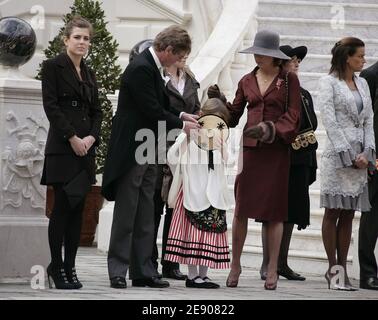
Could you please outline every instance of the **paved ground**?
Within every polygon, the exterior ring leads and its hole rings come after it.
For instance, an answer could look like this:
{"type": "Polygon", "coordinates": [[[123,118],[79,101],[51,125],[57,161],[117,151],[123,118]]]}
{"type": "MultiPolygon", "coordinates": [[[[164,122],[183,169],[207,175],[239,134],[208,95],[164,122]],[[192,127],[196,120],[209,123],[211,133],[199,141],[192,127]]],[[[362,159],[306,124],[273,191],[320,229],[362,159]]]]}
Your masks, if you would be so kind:
{"type": "MultiPolygon", "coordinates": [[[[79,277],[84,286],[81,290],[70,291],[49,289],[46,282],[46,289],[36,290],[31,288],[30,283],[13,280],[0,282],[0,300],[14,300],[77,299],[90,300],[97,299],[104,300],[113,299],[136,300],[254,300],[291,300],[295,299],[318,300],[369,300],[378,299],[378,291],[361,290],[354,292],[348,292],[328,290],[325,279],[320,277],[308,276],[306,282],[298,282],[279,279],[277,291],[270,291],[264,290],[263,285],[256,270],[244,268],[237,288],[226,288],[225,283],[228,271],[210,271],[209,276],[216,282],[221,284],[221,288],[216,290],[190,289],[185,287],[184,281],[170,280],[170,288],[163,289],[135,288],[131,286],[131,281],[128,281],[128,289],[110,289],[107,273],[106,255],[97,252],[97,248],[80,248],[77,260],[77,269],[79,277]]],[[[355,280],[352,284],[359,285],[355,280]]],[[[182,272],[186,268],[182,267],[182,272]]]]}

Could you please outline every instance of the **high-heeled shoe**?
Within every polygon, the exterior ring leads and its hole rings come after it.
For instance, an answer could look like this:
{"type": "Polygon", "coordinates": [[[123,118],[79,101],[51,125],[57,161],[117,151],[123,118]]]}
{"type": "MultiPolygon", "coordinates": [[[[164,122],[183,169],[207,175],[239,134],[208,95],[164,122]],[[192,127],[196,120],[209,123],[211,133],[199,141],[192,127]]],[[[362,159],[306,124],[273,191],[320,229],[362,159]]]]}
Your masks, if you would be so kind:
{"type": "Polygon", "coordinates": [[[82,283],[81,283],[77,277],[77,275],[75,267],[71,267],[73,268],[66,268],[65,271],[67,276],[68,282],[74,285],[75,287],[75,289],[79,289],[83,287],[82,283]]]}
{"type": "Polygon", "coordinates": [[[327,280],[328,288],[329,290],[330,288],[330,277],[328,271],[325,273],[325,279],[327,280]]]}
{"type": "Polygon", "coordinates": [[[67,276],[63,267],[59,268],[53,268],[51,264],[47,267],[47,272],[49,288],[53,288],[52,283],[54,283],[56,289],[65,289],[69,290],[71,289],[75,289],[75,285],[69,282],[67,276]]]}
{"type": "Polygon", "coordinates": [[[279,277],[277,272],[277,275],[276,273],[277,277],[275,281],[271,283],[268,283],[267,279],[264,284],[265,291],[266,290],[276,290],[277,286],[278,279],[279,277]]]}
{"type": "Polygon", "coordinates": [[[226,282],[226,286],[229,287],[237,287],[239,278],[242,271],[241,266],[240,269],[236,272],[233,273],[231,269],[227,279],[226,282]]]}
{"type": "Polygon", "coordinates": [[[325,278],[327,281],[328,285],[328,289],[333,290],[350,291],[354,291],[358,290],[358,289],[354,287],[350,284],[342,285],[335,283],[336,284],[331,284],[331,280],[332,278],[331,274],[327,271],[325,274],[325,278]]]}

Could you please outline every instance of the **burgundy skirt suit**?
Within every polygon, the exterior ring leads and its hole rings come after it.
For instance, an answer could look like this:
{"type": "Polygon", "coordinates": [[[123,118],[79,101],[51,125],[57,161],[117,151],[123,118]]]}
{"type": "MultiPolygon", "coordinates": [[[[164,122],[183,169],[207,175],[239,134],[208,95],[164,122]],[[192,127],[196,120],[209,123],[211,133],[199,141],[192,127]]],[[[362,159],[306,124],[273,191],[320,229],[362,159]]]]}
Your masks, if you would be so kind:
{"type": "Polygon", "coordinates": [[[230,127],[235,127],[238,123],[246,106],[248,111],[246,124],[244,129],[262,122],[268,122],[273,129],[274,134],[272,139],[268,142],[263,142],[247,137],[243,137],[242,146],[242,163],[239,162],[239,172],[235,182],[235,197],[236,203],[235,216],[253,218],[259,221],[267,222],[271,221],[278,222],[283,222],[287,220],[288,210],[288,186],[290,163],[290,144],[295,139],[298,129],[301,109],[300,88],[297,76],[293,73],[287,73],[288,88],[285,84],[286,72],[281,70],[265,93],[261,95],[255,76],[258,66],[252,72],[244,76],[240,81],[233,103],[228,105],[231,115],[230,127]]]}

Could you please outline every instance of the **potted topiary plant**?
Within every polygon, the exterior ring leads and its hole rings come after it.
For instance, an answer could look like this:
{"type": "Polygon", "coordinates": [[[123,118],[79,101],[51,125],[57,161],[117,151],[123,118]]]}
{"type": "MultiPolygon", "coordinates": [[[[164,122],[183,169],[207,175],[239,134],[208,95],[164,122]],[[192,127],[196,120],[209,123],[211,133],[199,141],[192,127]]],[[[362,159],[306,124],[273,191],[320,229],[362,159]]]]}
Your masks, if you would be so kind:
{"type": "MultiPolygon", "coordinates": [[[[105,13],[101,8],[101,4],[95,0],[75,0],[70,12],[63,17],[63,21],[65,25],[74,15],[79,15],[91,22],[94,28],[94,34],[90,51],[85,59],[88,66],[95,72],[99,89],[99,99],[102,107],[103,115],[103,119],[101,129],[101,139],[99,147],[97,148],[96,167],[96,174],[102,174],[111,130],[112,110],[112,104],[106,95],[113,94],[119,86],[121,69],[117,62],[117,52],[118,44],[107,29],[107,22],[105,22],[105,13]]],[[[80,245],[85,246],[92,246],[98,221],[99,212],[102,207],[104,200],[100,193],[101,187],[96,185],[87,196],[83,217],[83,222],[81,234],[80,245]]],[[[57,35],[49,44],[48,48],[44,50],[45,58],[51,58],[56,56],[64,50],[64,45],[62,39],[64,28],[63,26],[57,35]]],[[[48,188],[47,192],[46,211],[46,216],[50,215],[54,202],[52,189],[48,188]]],[[[41,71],[39,68],[37,79],[41,78],[41,71]]]]}

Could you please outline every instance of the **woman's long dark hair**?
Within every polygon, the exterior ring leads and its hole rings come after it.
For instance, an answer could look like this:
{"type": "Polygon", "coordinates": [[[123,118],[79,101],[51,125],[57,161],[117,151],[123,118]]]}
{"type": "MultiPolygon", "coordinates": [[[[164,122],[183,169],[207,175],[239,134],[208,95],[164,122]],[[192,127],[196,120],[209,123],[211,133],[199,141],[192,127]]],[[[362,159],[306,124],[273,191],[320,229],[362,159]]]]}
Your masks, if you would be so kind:
{"type": "Polygon", "coordinates": [[[346,37],[337,42],[332,49],[332,55],[331,66],[329,74],[335,74],[341,80],[345,79],[346,74],[347,62],[348,57],[352,56],[356,53],[357,49],[361,47],[366,47],[363,41],[357,38],[353,37],[346,37]]]}

